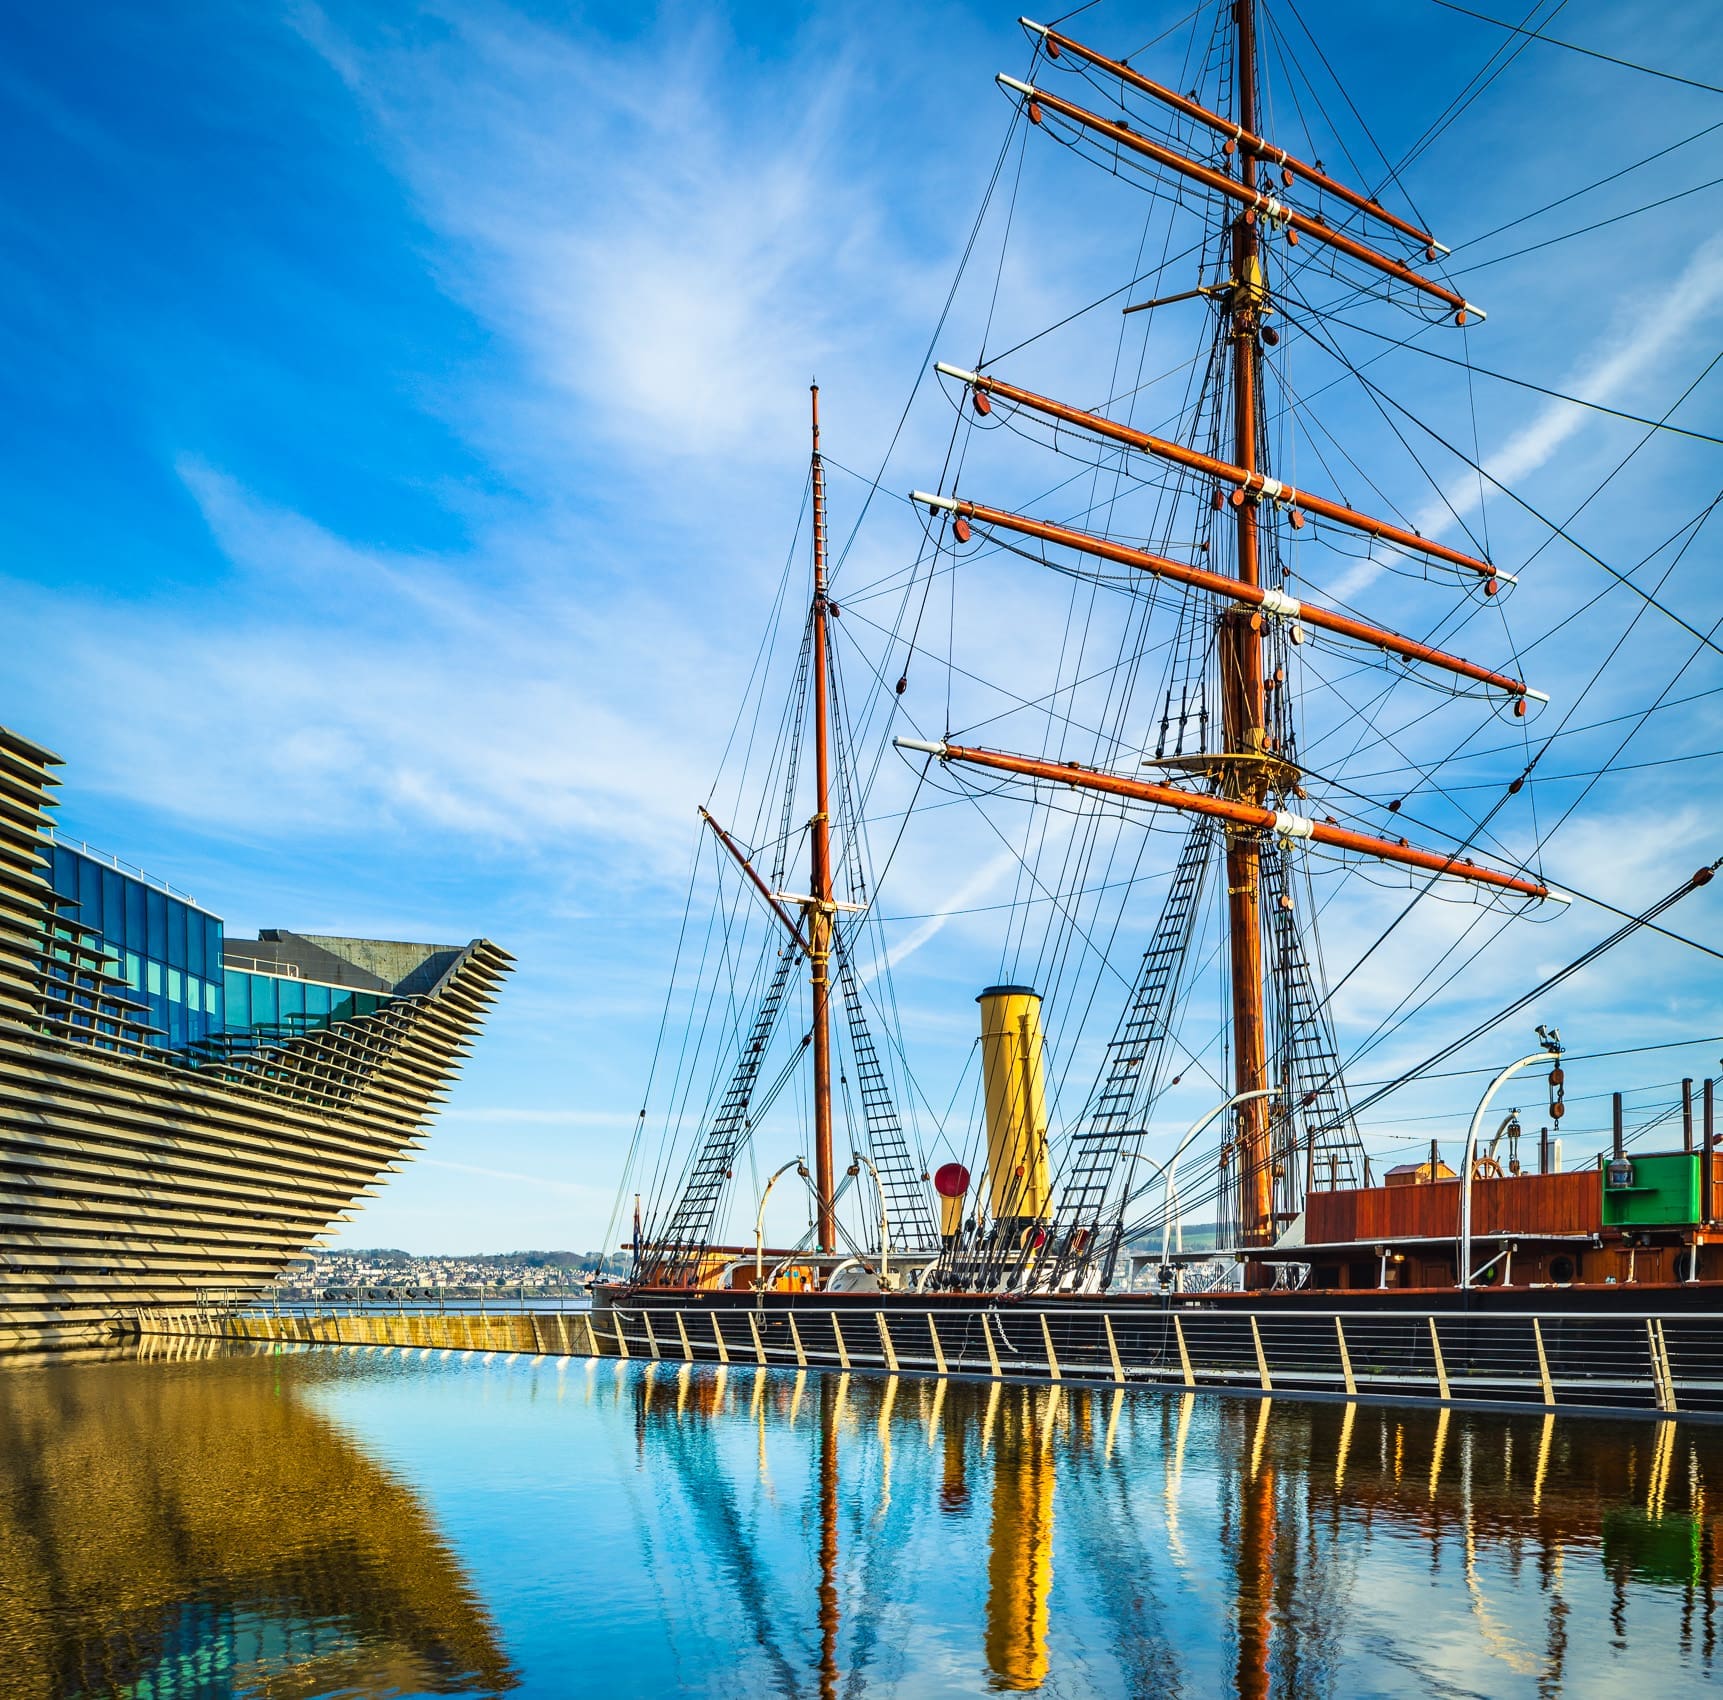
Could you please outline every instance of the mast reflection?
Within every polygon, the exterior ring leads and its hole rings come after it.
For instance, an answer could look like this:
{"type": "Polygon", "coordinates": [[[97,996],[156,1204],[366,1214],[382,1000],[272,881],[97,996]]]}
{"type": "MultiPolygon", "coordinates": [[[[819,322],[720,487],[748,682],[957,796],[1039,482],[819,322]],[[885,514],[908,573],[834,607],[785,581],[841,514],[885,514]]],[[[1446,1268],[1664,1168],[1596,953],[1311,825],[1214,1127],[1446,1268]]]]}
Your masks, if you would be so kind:
{"type": "MultiPolygon", "coordinates": [[[[1615,1645],[1627,1645],[1644,1582],[1682,1590],[1680,1645],[1709,1672],[1723,1541],[1705,1509],[1723,1492],[1723,1437],[1703,1428],[1261,1400],[760,1371],[742,1383],[694,1366],[689,1397],[647,1400],[638,1376],[634,1395],[654,1463],[674,1469],[693,1503],[706,1502],[707,1558],[718,1575],[747,1582],[763,1683],[780,1692],[861,1695],[901,1679],[903,1638],[926,1634],[971,1670],[977,1688],[1267,1697],[1343,1693],[1378,1576],[1447,1574],[1478,1664],[1554,1693],[1569,1674],[1576,1610],[1608,1617],[1615,1645]],[[723,1477],[725,1453],[688,1432],[757,1423],[774,1482],[806,1506],[799,1554],[776,1553],[723,1477]]],[[[1447,1681],[1447,1664],[1405,1632],[1393,1652],[1408,1683],[1447,1681]]]]}

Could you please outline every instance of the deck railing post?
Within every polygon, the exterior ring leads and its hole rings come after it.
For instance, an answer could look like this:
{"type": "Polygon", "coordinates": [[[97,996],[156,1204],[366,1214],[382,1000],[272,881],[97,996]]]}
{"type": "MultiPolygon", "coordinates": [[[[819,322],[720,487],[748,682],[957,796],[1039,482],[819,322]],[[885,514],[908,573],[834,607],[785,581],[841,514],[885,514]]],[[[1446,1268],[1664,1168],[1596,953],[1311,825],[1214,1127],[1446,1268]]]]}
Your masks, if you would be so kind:
{"type": "Polygon", "coordinates": [[[991,1376],[996,1380],[1001,1379],[1001,1363],[993,1340],[990,1314],[984,1309],[980,1314],[983,1334],[990,1366],[991,1376]]]}
{"type": "Polygon", "coordinates": [[[841,1329],[838,1313],[834,1311],[830,1315],[840,1368],[847,1372],[851,1367],[848,1351],[841,1329]]]}
{"type": "Polygon", "coordinates": [[[788,1310],[786,1314],[796,1361],[799,1369],[807,1369],[807,1357],[793,1310],[788,1310]]]}
{"type": "Polygon", "coordinates": [[[1188,1388],[1194,1388],[1196,1384],[1181,1318],[1176,1311],[1173,1316],[1174,1331],[1182,1370],[1183,1384],[1188,1388]]]}
{"type": "Polygon", "coordinates": [[[1047,1316],[1044,1310],[1040,1315],[1040,1322],[1044,1343],[1050,1379],[1057,1381],[1062,1380],[1062,1372],[1054,1348],[1047,1316]]]}
{"type": "Polygon", "coordinates": [[[1253,1314],[1249,1318],[1259,1374],[1261,1388],[1266,1393],[1272,1393],[1273,1387],[1257,1317],[1253,1314]]]}
{"type": "Polygon", "coordinates": [[[708,1312],[716,1345],[719,1362],[727,1365],[730,1361],[728,1350],[722,1335],[719,1318],[717,1311],[708,1312]]]}
{"type": "Polygon", "coordinates": [[[1346,1390],[1349,1397],[1356,1397],[1357,1391],[1350,1354],[1341,1318],[1337,1313],[1335,1322],[1340,1361],[1346,1390]]]}
{"type": "Polygon", "coordinates": [[[1555,1403],[1553,1384],[1544,1340],[1541,1327],[1541,1319],[1534,1317],[1532,1322],[1543,1404],[1547,1407],[1553,1407],[1555,1403]]]}
{"type": "Polygon", "coordinates": [[[1440,1341],[1436,1318],[1432,1314],[1428,1319],[1428,1323],[1435,1371],[1440,1399],[1445,1403],[1450,1400],[1451,1392],[1445,1366],[1445,1362],[1440,1341]]]}
{"type": "Polygon", "coordinates": [[[1103,1313],[1102,1320],[1113,1377],[1116,1383],[1122,1384],[1127,1380],[1110,1318],[1103,1313]]]}
{"type": "Polygon", "coordinates": [[[933,1356],[939,1377],[945,1377],[947,1373],[947,1365],[938,1331],[935,1313],[927,1313],[926,1318],[929,1329],[933,1356]]]}
{"type": "Polygon", "coordinates": [[[1646,1327],[1657,1408],[1660,1412],[1673,1413],[1676,1408],[1675,1397],[1662,1327],[1660,1319],[1647,1318],[1646,1327]]]}
{"type": "Polygon", "coordinates": [[[897,1375],[899,1367],[894,1345],[891,1337],[887,1315],[883,1309],[876,1313],[883,1353],[889,1373],[897,1375]]]}

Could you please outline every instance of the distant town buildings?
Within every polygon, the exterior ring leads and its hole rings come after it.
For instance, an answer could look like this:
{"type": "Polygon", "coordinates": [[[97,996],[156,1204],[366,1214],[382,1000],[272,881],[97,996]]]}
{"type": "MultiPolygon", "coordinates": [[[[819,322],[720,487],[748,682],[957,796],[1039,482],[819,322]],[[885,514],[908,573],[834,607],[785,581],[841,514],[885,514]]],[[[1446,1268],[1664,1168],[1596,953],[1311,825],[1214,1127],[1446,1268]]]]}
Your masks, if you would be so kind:
{"type": "Polygon", "coordinates": [[[598,1268],[612,1274],[622,1274],[628,1260],[623,1253],[540,1251],[485,1255],[412,1255],[392,1248],[350,1251],[318,1251],[301,1258],[285,1273],[277,1289],[284,1298],[311,1298],[328,1292],[358,1289],[457,1290],[491,1290],[535,1296],[580,1289],[598,1268]]]}

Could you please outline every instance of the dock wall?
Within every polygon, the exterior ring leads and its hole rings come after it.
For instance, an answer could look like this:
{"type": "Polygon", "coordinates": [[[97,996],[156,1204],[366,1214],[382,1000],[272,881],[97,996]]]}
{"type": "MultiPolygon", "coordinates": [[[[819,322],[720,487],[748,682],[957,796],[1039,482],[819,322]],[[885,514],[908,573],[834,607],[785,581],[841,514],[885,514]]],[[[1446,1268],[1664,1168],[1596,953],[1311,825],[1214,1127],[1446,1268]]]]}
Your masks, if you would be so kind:
{"type": "Polygon", "coordinates": [[[394,1314],[373,1310],[265,1314],[194,1310],[139,1313],[139,1334],[210,1338],[235,1342],[321,1344],[619,1358],[1118,1386],[1143,1386],[1458,1405],[1514,1406],[1723,1420],[1723,1319],[1702,1315],[1399,1316],[1343,1311],[1274,1315],[1084,1306],[1082,1312],[977,1305],[935,1310],[655,1304],[590,1310],[394,1314]]]}

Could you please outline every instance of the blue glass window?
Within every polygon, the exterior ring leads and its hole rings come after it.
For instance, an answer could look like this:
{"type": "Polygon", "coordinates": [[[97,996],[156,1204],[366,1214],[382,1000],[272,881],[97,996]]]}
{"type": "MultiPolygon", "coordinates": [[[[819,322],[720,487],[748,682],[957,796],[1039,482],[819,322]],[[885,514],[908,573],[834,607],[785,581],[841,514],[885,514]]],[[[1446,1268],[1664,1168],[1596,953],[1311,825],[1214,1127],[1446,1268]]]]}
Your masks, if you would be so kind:
{"type": "Polygon", "coordinates": [[[85,858],[80,858],[76,865],[76,880],[75,893],[79,906],[78,919],[86,926],[99,927],[101,902],[101,867],[85,858]]]}
{"type": "Polygon", "coordinates": [[[95,924],[110,938],[123,931],[125,878],[116,870],[103,868],[101,883],[100,918],[95,924]]]}
{"type": "Polygon", "coordinates": [[[145,954],[159,961],[165,961],[167,954],[167,899],[164,893],[146,888],[145,894],[147,926],[146,931],[145,954]]]}

